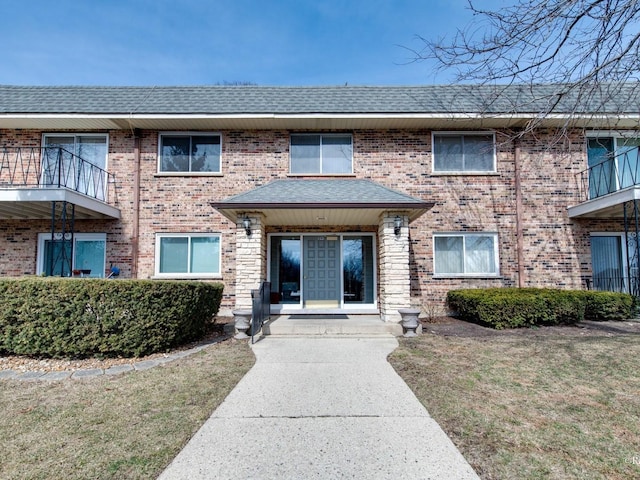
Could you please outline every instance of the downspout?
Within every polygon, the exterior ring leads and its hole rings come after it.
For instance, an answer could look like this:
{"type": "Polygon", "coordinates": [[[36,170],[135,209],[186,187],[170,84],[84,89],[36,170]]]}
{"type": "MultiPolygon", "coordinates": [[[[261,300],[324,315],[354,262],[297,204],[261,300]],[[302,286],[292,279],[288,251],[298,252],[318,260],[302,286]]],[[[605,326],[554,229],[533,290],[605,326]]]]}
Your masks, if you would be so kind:
{"type": "Polygon", "coordinates": [[[516,237],[517,243],[516,248],[518,275],[518,288],[524,288],[524,278],[525,272],[524,268],[523,253],[524,248],[523,245],[522,214],[522,202],[521,179],[521,174],[520,165],[521,155],[520,151],[519,138],[515,138],[514,168],[515,186],[515,199],[516,221],[516,237]]]}
{"type": "Polygon", "coordinates": [[[139,214],[140,192],[140,167],[141,163],[140,156],[140,147],[141,137],[139,129],[134,129],[134,164],[133,187],[133,210],[132,231],[131,246],[132,260],[131,275],[134,279],[138,277],[138,263],[139,241],[139,214]]]}

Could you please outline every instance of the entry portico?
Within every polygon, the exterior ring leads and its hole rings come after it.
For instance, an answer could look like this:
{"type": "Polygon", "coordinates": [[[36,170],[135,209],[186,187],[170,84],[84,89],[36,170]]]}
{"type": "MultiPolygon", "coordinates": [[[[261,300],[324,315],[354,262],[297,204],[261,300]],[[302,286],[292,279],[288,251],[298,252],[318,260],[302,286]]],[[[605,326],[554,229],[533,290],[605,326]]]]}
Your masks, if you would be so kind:
{"type": "Polygon", "coordinates": [[[285,179],[272,182],[211,205],[236,224],[236,308],[250,308],[252,291],[266,278],[272,283],[271,309],[273,313],[333,314],[338,313],[379,313],[384,321],[399,321],[398,309],[410,306],[409,224],[430,209],[433,204],[368,180],[354,179],[285,179]]]}

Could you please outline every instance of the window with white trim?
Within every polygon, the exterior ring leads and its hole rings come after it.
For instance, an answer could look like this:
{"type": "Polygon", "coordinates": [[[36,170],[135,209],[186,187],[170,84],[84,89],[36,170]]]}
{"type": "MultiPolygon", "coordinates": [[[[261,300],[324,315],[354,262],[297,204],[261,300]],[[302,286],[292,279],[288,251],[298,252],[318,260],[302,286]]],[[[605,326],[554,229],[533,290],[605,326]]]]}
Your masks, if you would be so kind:
{"type": "Polygon", "coordinates": [[[221,135],[212,133],[167,132],[159,134],[159,159],[158,172],[163,173],[185,173],[198,174],[221,173],[221,135]]]}
{"type": "Polygon", "coordinates": [[[63,133],[44,133],[42,143],[43,147],[42,158],[42,184],[48,186],[67,187],[104,201],[106,196],[107,182],[106,174],[108,150],[108,135],[95,133],[63,133]]]}
{"type": "Polygon", "coordinates": [[[292,134],[290,140],[290,174],[351,174],[353,170],[353,155],[352,136],[348,134],[292,134]]]}
{"type": "Polygon", "coordinates": [[[432,136],[433,144],[433,171],[439,173],[443,172],[450,173],[468,172],[473,173],[492,173],[496,171],[495,152],[495,134],[491,132],[472,132],[468,133],[450,132],[433,132],[432,136]]]}
{"type": "Polygon", "coordinates": [[[601,135],[595,132],[588,134],[587,143],[587,153],[589,172],[589,199],[596,198],[632,186],[640,184],[640,139],[635,132],[629,132],[624,135],[601,135]]]}
{"type": "Polygon", "coordinates": [[[499,270],[497,234],[477,233],[448,233],[434,235],[434,275],[457,276],[498,276],[499,270]]]}
{"type": "Polygon", "coordinates": [[[198,277],[219,275],[221,271],[221,236],[217,234],[156,234],[156,263],[155,272],[157,276],[185,276],[198,277]]]}
{"type": "Polygon", "coordinates": [[[106,233],[76,233],[72,235],[68,233],[64,236],[60,233],[54,233],[53,239],[51,233],[39,233],[38,238],[37,267],[37,275],[44,274],[48,276],[77,276],[103,278],[105,274],[106,254],[106,233]]]}

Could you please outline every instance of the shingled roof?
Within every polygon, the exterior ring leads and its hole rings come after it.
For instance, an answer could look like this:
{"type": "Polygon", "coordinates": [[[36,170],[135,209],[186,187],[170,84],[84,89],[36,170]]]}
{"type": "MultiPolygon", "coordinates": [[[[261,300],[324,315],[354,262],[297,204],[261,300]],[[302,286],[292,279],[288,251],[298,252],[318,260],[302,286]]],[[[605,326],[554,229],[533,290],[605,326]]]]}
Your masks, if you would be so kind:
{"type": "Polygon", "coordinates": [[[279,217],[281,213],[276,214],[273,212],[328,210],[326,209],[350,210],[356,219],[351,223],[358,224],[358,220],[362,221],[367,217],[366,223],[372,223],[372,218],[377,219],[380,213],[386,210],[407,211],[410,219],[415,219],[433,207],[433,202],[425,201],[365,179],[281,179],[217,202],[211,202],[212,206],[228,217],[235,220],[241,211],[256,211],[271,212],[279,217]]]}
{"type": "Polygon", "coordinates": [[[588,96],[580,97],[575,90],[564,93],[567,89],[565,85],[517,85],[501,86],[479,85],[371,86],[282,87],[276,86],[160,86],[138,87],[64,86],[0,86],[0,114],[165,114],[169,115],[190,114],[374,114],[404,114],[485,112],[489,114],[510,113],[535,113],[548,110],[552,105],[554,112],[562,114],[589,113],[640,113],[640,91],[638,82],[621,86],[605,84],[595,86],[588,96]]]}
{"type": "Polygon", "coordinates": [[[359,179],[337,179],[325,180],[303,179],[284,179],[274,181],[241,194],[229,198],[216,204],[217,206],[242,207],[252,207],[256,205],[273,208],[309,208],[313,206],[330,207],[379,206],[406,208],[427,208],[433,205],[371,181],[359,179]]]}

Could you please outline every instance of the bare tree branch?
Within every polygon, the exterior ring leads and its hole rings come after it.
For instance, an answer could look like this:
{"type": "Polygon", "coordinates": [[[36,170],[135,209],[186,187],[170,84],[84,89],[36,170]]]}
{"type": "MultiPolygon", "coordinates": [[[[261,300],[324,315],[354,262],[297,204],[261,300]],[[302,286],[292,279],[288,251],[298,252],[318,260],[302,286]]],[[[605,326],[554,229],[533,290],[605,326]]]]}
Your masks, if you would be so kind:
{"type": "MultiPolygon", "coordinates": [[[[498,10],[490,10],[478,7],[475,0],[468,0],[469,8],[474,16],[473,22],[462,29],[458,29],[451,39],[429,40],[419,36],[425,48],[413,51],[416,61],[430,60],[435,62],[440,71],[455,71],[457,82],[496,86],[498,93],[500,86],[519,85],[555,84],[557,88],[544,102],[532,101],[539,109],[536,117],[540,119],[551,114],[561,105],[565,114],[568,99],[575,103],[573,110],[583,112],[587,108],[594,113],[594,102],[601,104],[615,98],[621,91],[622,86],[637,83],[640,78],[640,0],[514,0],[514,5],[498,10]],[[604,83],[607,96],[603,96],[604,83]]],[[[489,110],[497,94],[485,101],[489,110]]],[[[523,105],[513,105],[513,111],[522,111],[523,105]]],[[[529,131],[537,126],[534,119],[529,126],[529,131]]]]}

